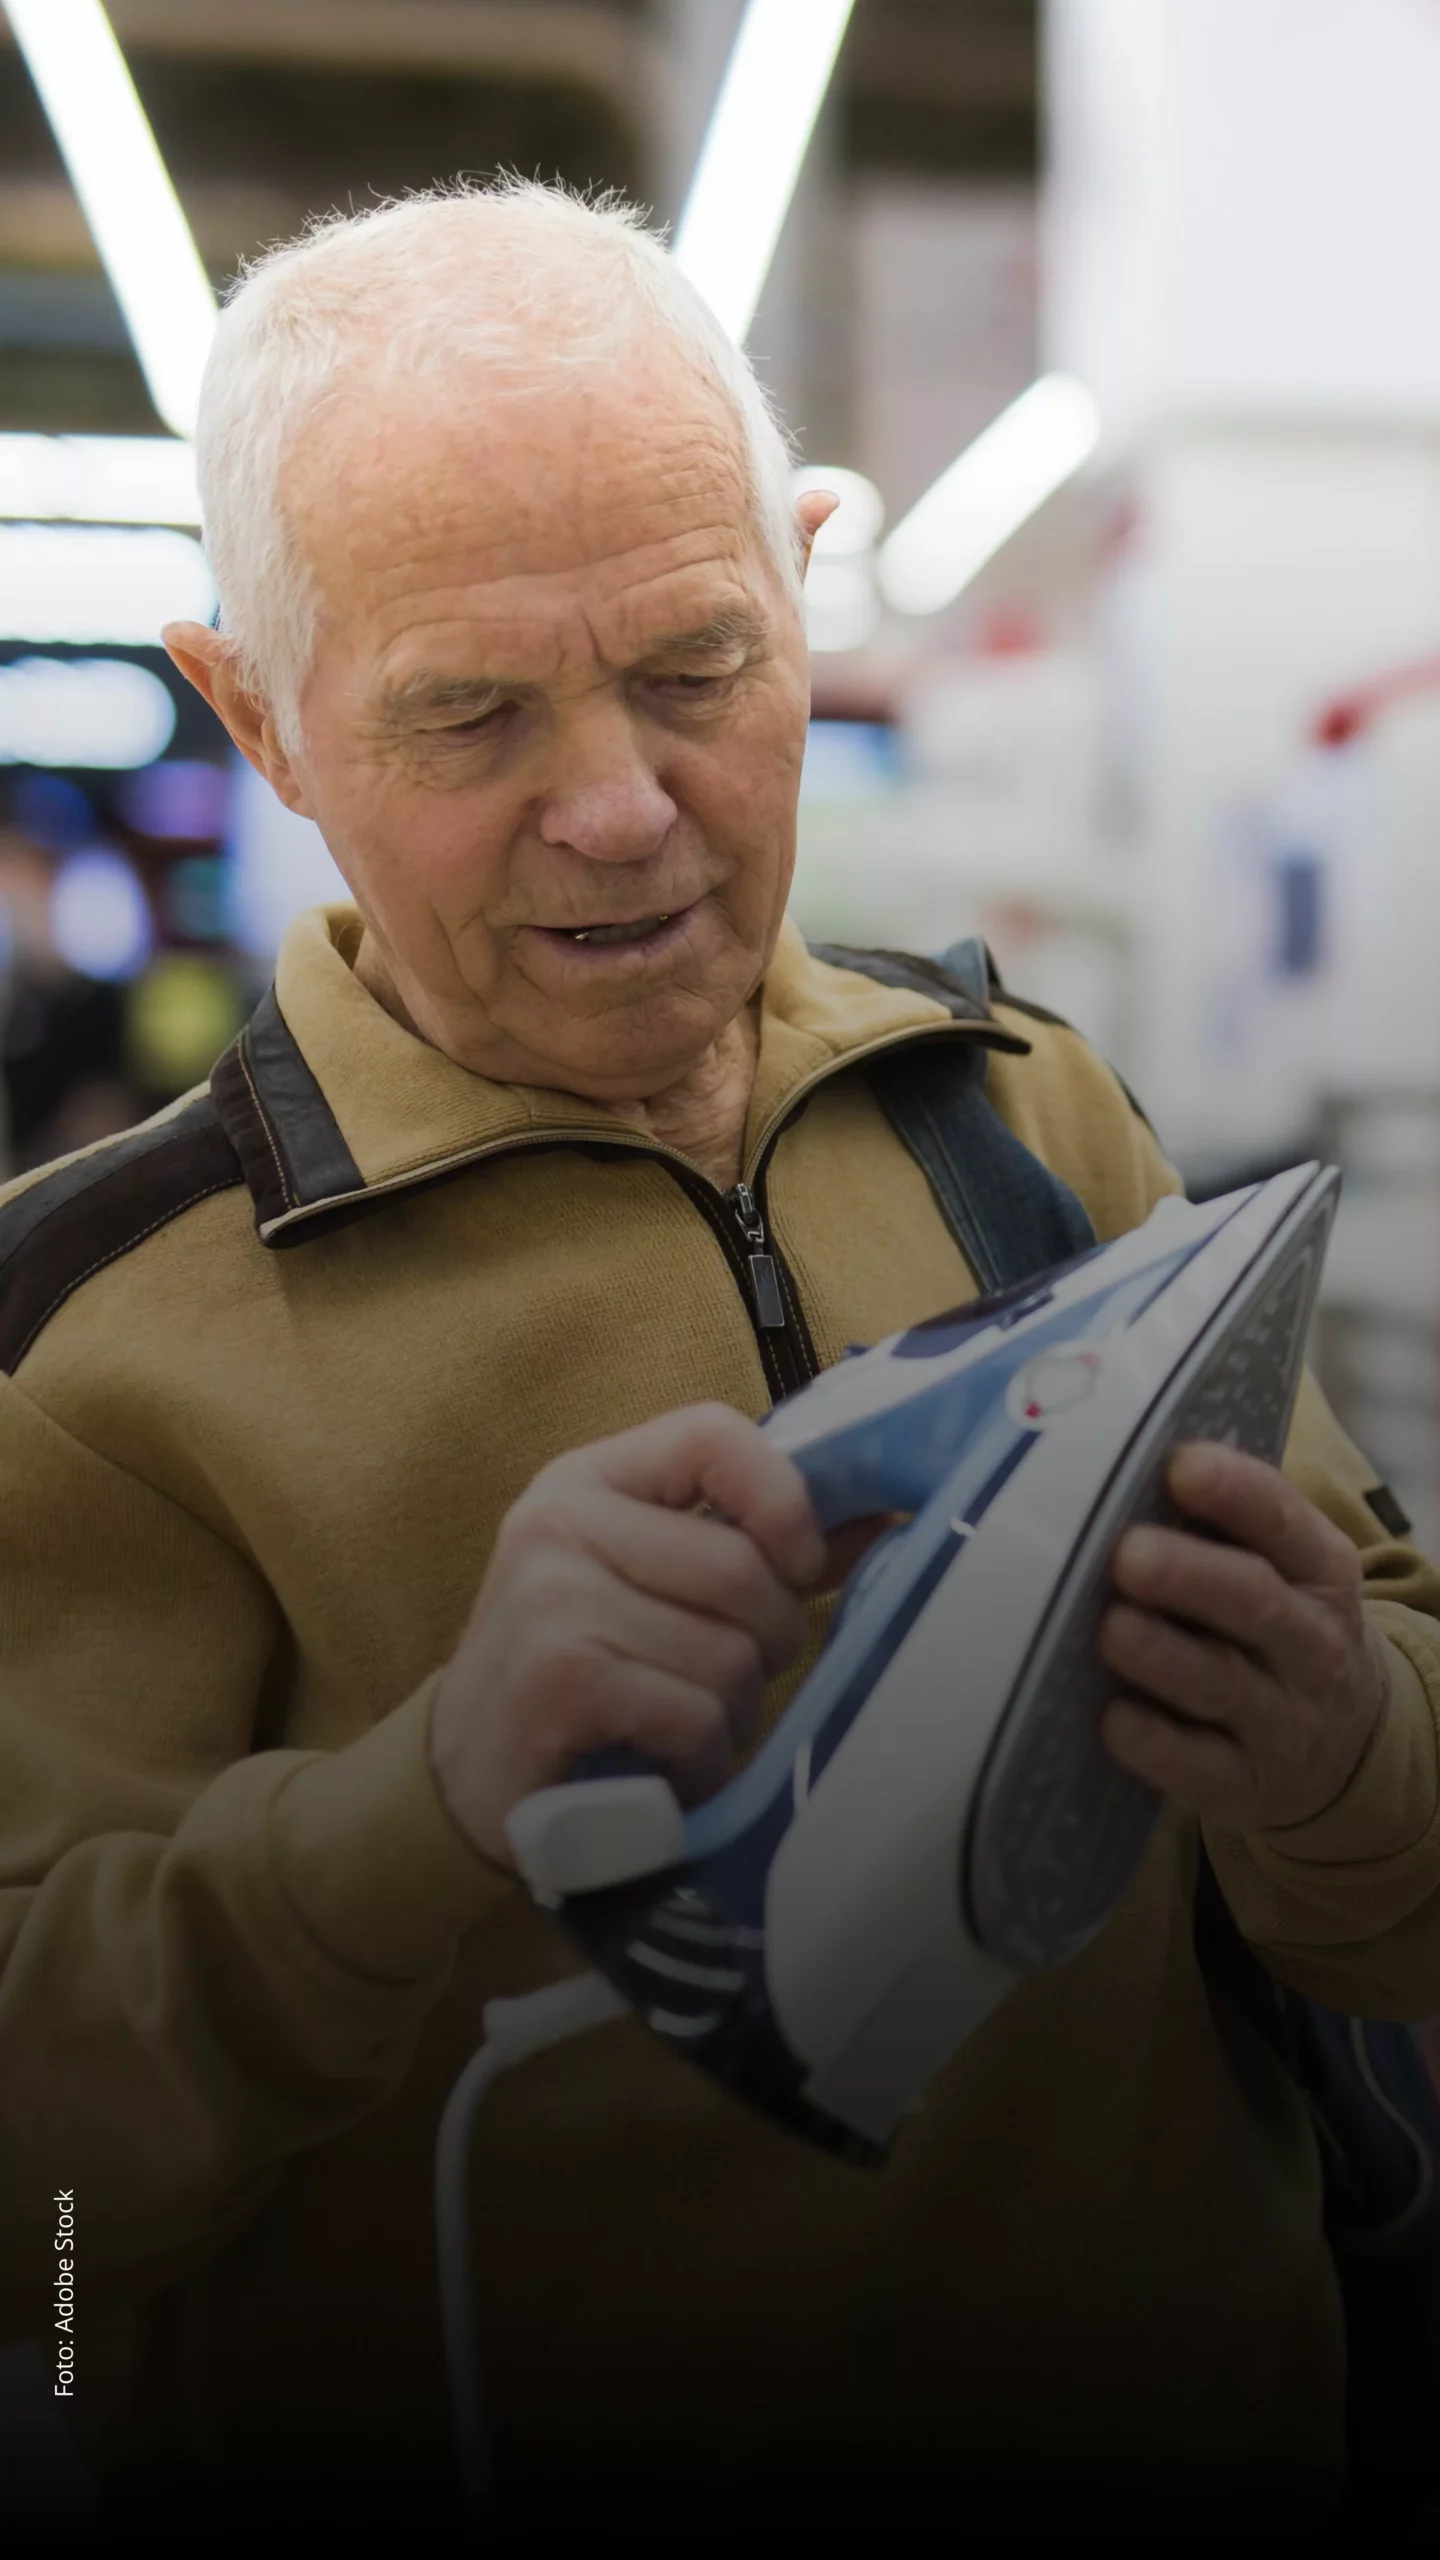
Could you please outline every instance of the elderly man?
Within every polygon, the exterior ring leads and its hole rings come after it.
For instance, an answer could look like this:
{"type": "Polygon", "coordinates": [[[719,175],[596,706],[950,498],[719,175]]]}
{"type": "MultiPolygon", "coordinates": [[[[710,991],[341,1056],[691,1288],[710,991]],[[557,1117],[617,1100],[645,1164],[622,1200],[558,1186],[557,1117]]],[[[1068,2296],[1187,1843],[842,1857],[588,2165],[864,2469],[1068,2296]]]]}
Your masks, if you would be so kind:
{"type": "MultiPolygon", "coordinates": [[[[904,1049],[922,1079],[966,1041],[988,1045],[994,1107],[1114,1235],[1176,1184],[1125,1092],[1074,1033],[1003,998],[973,1005],[935,972],[822,965],[784,921],[808,700],[798,584],[826,499],[790,504],[786,448],[743,361],[632,218],[525,187],[401,204],[326,228],[261,263],[224,313],[205,389],[199,456],[222,627],[173,626],[169,648],[285,803],[317,820],[356,902],[297,924],[268,998],[203,1095],[12,1190],[1,1207],[5,1922],[0,2090],[9,2268],[21,2324],[50,2339],[56,2191],[74,2192],[75,2413],[147,2514],[167,2481],[195,2482],[199,2528],[251,2498],[265,2525],[441,2516],[449,2477],[429,2195],[436,2118],[491,1999],[561,1978],[576,1959],[510,1873],[506,1812],[590,1746],[625,1740],[662,1761],[692,1802],[732,1770],[812,1659],[834,1577],[797,1476],[754,1419],[840,1351],[961,1301],[975,1285],[938,1201],[876,1101],[876,1064],[904,1049]]],[[[1085,1956],[1018,1991],[954,2062],[878,2177],[813,2153],[617,2022],[500,2083],[476,2146],[476,2285],[499,2470],[540,2549],[566,2489],[631,2546],[790,2520],[834,2536],[866,2506],[903,2548],[931,2528],[971,2542],[987,2497],[1015,2496],[1006,2548],[1062,2515],[1170,2551],[1213,2505],[1271,2549],[1331,2507],[1341,2458],[1342,2339],[1303,2104],[1259,2039],[1205,1995],[1190,1932],[1198,1822],[1240,1925],[1278,1977],[1334,2004],[1406,2015],[1440,2003],[1437,1579],[1387,1523],[1386,1497],[1307,1387],[1285,1476],[1216,1448],[1177,1461],[1175,1490],[1197,1533],[1135,1533],[1117,1557],[1109,1747],[1171,1800],[1135,1889],[1085,1956]]]]}

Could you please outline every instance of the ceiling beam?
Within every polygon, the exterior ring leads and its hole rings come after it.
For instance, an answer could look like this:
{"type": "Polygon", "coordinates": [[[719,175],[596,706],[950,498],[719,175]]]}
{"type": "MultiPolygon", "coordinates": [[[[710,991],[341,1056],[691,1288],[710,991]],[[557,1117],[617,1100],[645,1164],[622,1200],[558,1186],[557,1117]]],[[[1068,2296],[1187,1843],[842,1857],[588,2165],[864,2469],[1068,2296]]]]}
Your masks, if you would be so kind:
{"type": "MultiPolygon", "coordinates": [[[[109,0],[109,16],[126,52],[365,69],[381,68],[578,79],[634,98],[636,81],[653,79],[657,48],[644,22],[623,9],[581,5],[572,0],[392,0],[109,0]]],[[[0,10],[0,44],[14,41],[0,10]]]]}
{"type": "Polygon", "coordinates": [[[857,9],[846,56],[846,81],[850,93],[875,102],[989,110],[1029,109],[1034,104],[1037,78],[1037,46],[1034,26],[1021,17],[1008,21],[967,18],[959,10],[946,21],[920,21],[883,7],[857,9]]]}

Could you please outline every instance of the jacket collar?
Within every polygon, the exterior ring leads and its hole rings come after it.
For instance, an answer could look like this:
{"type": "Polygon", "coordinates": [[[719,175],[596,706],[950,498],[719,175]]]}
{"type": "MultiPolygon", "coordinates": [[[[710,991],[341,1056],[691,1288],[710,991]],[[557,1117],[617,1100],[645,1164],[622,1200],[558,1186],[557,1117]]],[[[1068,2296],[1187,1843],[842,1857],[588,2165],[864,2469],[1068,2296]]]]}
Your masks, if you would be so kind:
{"type": "MultiPolygon", "coordinates": [[[[390,1196],[501,1152],[553,1143],[606,1143],[666,1154],[654,1140],[590,1102],[543,1089],[497,1083],[462,1068],[395,1022],[354,976],[361,924],[353,907],[310,909],[286,933],[273,986],[211,1076],[211,1094],[254,1198],[257,1230],[266,1244],[300,1243],[390,1196]]],[[[860,1059],[900,1045],[957,1035],[1022,1054],[1029,1044],[927,963],[857,953],[855,969],[814,957],[787,921],[762,988],[759,1057],[745,1135],[747,1178],[762,1160],[779,1128],[816,1084],[860,1059]]]]}

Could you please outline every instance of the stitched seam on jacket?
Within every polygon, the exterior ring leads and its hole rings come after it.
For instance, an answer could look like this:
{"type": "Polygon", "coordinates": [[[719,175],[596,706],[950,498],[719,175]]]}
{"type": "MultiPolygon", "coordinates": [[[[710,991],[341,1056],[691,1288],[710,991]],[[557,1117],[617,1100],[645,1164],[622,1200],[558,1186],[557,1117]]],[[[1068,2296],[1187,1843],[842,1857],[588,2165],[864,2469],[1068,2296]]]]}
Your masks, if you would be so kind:
{"type": "Polygon", "coordinates": [[[185,1197],[145,1228],[133,1235],[75,1275],[45,1308],[19,1346],[13,1363],[17,1369],[42,1331],[72,1294],[100,1270],[123,1258],[140,1243],[169,1224],[186,1210],[207,1198],[236,1187],[233,1182],[215,1182],[185,1197]]]}
{"type": "Polygon", "coordinates": [[[298,1207],[300,1202],[289,1181],[270,1122],[262,1104],[250,1069],[243,1033],[236,1045],[236,1054],[249,1092],[266,1137],[281,1187],[282,1197],[288,1207],[298,1207]]]}
{"type": "MultiPolygon", "coordinates": [[[[783,1256],[772,1254],[772,1268],[775,1274],[786,1305],[789,1318],[794,1324],[799,1338],[809,1329],[804,1327],[798,1296],[792,1289],[783,1256]]],[[[804,1365],[804,1354],[800,1352],[801,1364],[804,1365]]],[[[797,1352],[801,1343],[797,1338],[797,1352]]]]}

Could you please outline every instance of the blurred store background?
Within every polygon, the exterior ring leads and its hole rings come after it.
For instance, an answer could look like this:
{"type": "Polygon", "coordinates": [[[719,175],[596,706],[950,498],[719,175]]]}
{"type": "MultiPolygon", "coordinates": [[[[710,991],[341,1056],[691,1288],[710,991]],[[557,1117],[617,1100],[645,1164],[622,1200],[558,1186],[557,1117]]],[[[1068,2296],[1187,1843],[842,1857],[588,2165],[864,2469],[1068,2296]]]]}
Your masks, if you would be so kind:
{"type": "Polygon", "coordinates": [[[1077,1022],[1122,1069],[1196,1192],[1324,1150],[1348,1173],[1317,1348],[1334,1399],[1432,1541],[1440,1537],[1440,1375],[1440,310],[1440,0],[751,0],[258,0],[67,0],[0,0],[0,1161],[20,1171],[145,1115],[202,1076],[266,981],[288,915],[340,890],[322,844],[243,767],[155,644],[162,618],[212,609],[185,444],[188,349],[240,258],[329,208],[497,167],[626,189],[678,226],[677,250],[749,345],[796,433],[804,469],[843,491],[812,566],[815,694],[794,910],[812,934],[930,950],[980,930],[1015,987],[1077,1022]],[[113,29],[159,157],[127,178],[118,121],[87,137],[59,94],[96,21],[113,29]],[[122,231],[163,167],[184,241],[162,309],[143,307],[164,256],[122,231]]]}

